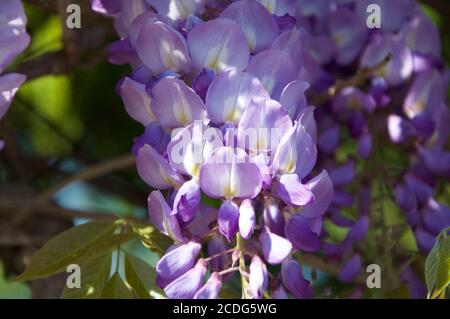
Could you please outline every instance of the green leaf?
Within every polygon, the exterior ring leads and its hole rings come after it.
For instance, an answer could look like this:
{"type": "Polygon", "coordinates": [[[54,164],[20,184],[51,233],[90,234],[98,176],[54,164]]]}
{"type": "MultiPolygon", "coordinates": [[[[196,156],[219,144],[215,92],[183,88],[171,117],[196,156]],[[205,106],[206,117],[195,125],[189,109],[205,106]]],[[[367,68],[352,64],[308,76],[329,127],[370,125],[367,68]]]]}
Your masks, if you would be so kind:
{"type": "Polygon", "coordinates": [[[65,287],[65,288],[61,296],[62,299],[96,299],[100,298],[105,285],[110,275],[111,265],[111,253],[108,253],[81,264],[80,263],[81,275],[81,288],[71,288],[65,287]]]}
{"type": "Polygon", "coordinates": [[[0,299],[30,299],[32,296],[31,291],[27,285],[23,283],[13,282],[4,277],[4,271],[2,262],[0,260],[0,299]]]}
{"type": "Polygon", "coordinates": [[[16,279],[21,281],[35,279],[52,275],[62,271],[69,264],[82,262],[85,254],[89,256],[89,258],[93,258],[104,253],[104,250],[95,250],[100,246],[104,245],[113,234],[117,226],[124,221],[119,220],[117,221],[95,221],[74,227],[64,232],[49,240],[32,258],[26,270],[16,279]]]}
{"type": "Polygon", "coordinates": [[[124,282],[118,273],[116,272],[107,282],[102,292],[101,297],[103,299],[133,299],[133,295],[124,282]]]}
{"type": "Polygon", "coordinates": [[[426,260],[425,267],[425,272],[426,282],[428,289],[428,296],[433,299],[440,296],[450,284],[450,237],[448,236],[449,228],[442,231],[438,236],[435,244],[433,248],[430,252],[426,260]]]}
{"type": "Polygon", "coordinates": [[[149,264],[143,260],[130,254],[126,254],[125,259],[125,276],[128,283],[133,289],[137,297],[141,299],[149,299],[151,296],[149,291],[154,291],[160,294],[164,293],[156,285],[156,273],[153,267],[149,264]]]}
{"type": "Polygon", "coordinates": [[[172,245],[173,241],[171,238],[165,235],[160,232],[155,228],[147,224],[141,223],[133,220],[132,227],[133,231],[139,236],[143,245],[153,251],[161,255],[165,252],[170,245],[172,245]]]}

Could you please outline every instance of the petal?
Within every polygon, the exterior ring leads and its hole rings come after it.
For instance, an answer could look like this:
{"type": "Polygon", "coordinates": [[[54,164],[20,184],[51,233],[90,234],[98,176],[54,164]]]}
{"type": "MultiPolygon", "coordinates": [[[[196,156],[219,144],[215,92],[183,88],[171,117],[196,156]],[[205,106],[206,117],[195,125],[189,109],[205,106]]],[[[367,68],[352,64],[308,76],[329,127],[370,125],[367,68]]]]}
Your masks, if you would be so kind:
{"type": "Polygon", "coordinates": [[[268,275],[266,266],[258,256],[254,255],[251,262],[249,269],[250,275],[249,273],[249,278],[248,293],[251,298],[256,299],[262,299],[263,296],[268,287],[268,275]]]}
{"type": "Polygon", "coordinates": [[[283,90],[281,94],[280,101],[281,105],[285,108],[289,115],[293,120],[297,119],[301,111],[303,111],[307,106],[307,102],[305,92],[310,86],[307,82],[299,80],[295,80],[287,85],[283,90]]]}
{"type": "Polygon", "coordinates": [[[120,12],[120,1],[118,0],[92,0],[91,3],[91,9],[96,12],[106,15],[113,15],[119,12],[120,12]]]}
{"type": "Polygon", "coordinates": [[[208,280],[202,288],[195,294],[194,299],[217,299],[222,286],[222,279],[221,275],[216,272],[215,272],[213,273],[212,273],[208,280]]]}
{"type": "Polygon", "coordinates": [[[406,119],[398,115],[392,114],[388,116],[387,124],[389,133],[391,140],[395,143],[399,143],[405,141],[408,137],[413,136],[414,132],[414,128],[410,122],[406,119]]]}
{"type": "Polygon", "coordinates": [[[196,180],[191,180],[186,182],[181,186],[176,195],[174,201],[172,214],[174,215],[178,214],[184,222],[188,222],[192,220],[195,216],[199,208],[201,193],[200,188],[196,180]]]}
{"type": "Polygon", "coordinates": [[[283,90],[287,84],[295,80],[297,76],[294,66],[290,57],[286,52],[274,49],[270,49],[259,53],[253,57],[246,71],[257,77],[261,82],[273,99],[278,100],[280,97],[283,90]]]}
{"type": "Polygon", "coordinates": [[[450,152],[441,149],[435,148],[431,148],[429,149],[424,149],[421,154],[428,169],[433,173],[438,176],[443,176],[450,177],[450,152]]]}
{"type": "Polygon", "coordinates": [[[246,240],[250,238],[254,231],[256,223],[255,215],[255,211],[251,200],[245,199],[239,207],[239,231],[242,238],[246,240]]]}
{"type": "Polygon", "coordinates": [[[337,125],[333,125],[322,133],[319,138],[318,143],[319,148],[324,152],[329,153],[331,153],[335,151],[339,145],[340,139],[340,132],[341,128],[337,125]]]}
{"type": "Polygon", "coordinates": [[[4,116],[8,109],[11,104],[14,97],[20,87],[25,81],[26,77],[24,75],[15,73],[11,73],[0,76],[0,120],[4,116]]]}
{"type": "Polygon", "coordinates": [[[155,188],[166,189],[174,187],[177,188],[184,183],[183,179],[170,165],[154,148],[147,144],[139,149],[136,160],[137,169],[140,176],[147,184],[155,188]]]}
{"type": "Polygon", "coordinates": [[[298,175],[294,174],[285,174],[280,176],[279,181],[275,186],[275,193],[282,201],[288,205],[297,206],[303,206],[314,202],[314,196],[312,192],[304,185],[300,182],[298,175]]]}
{"type": "Polygon", "coordinates": [[[190,69],[190,58],[187,45],[185,40],[180,33],[168,25],[158,20],[153,17],[149,16],[150,17],[142,21],[134,21],[141,24],[137,28],[137,32],[134,38],[135,42],[132,35],[130,38],[137,53],[142,62],[153,72],[157,74],[163,73],[166,70],[171,70],[175,72],[188,72],[190,69]]]}
{"type": "Polygon", "coordinates": [[[156,120],[156,119],[150,108],[151,99],[146,90],[146,86],[126,76],[119,87],[119,91],[126,110],[129,115],[135,120],[146,126],[152,122],[156,120]]]}
{"type": "Polygon", "coordinates": [[[277,202],[273,200],[267,199],[264,203],[263,217],[264,225],[269,228],[272,233],[275,233],[281,236],[284,236],[285,220],[277,202]]]}
{"type": "Polygon", "coordinates": [[[281,174],[289,174],[294,173],[298,175],[300,179],[304,178],[310,173],[316,162],[317,154],[317,149],[310,135],[306,132],[304,127],[299,122],[295,122],[294,126],[283,136],[274,155],[273,166],[276,171],[281,174]]]}
{"type": "Polygon", "coordinates": [[[269,95],[259,80],[249,73],[240,71],[225,72],[217,76],[212,82],[208,90],[206,97],[206,108],[208,116],[214,124],[221,124],[230,122],[237,125],[244,111],[250,103],[252,99],[256,97],[265,98],[269,98],[269,95]]]}
{"type": "Polygon", "coordinates": [[[303,277],[302,270],[301,266],[297,262],[292,259],[286,259],[282,264],[281,272],[283,283],[287,289],[295,298],[300,299],[307,299],[311,298],[313,294],[313,290],[310,286],[309,282],[303,277]]]}
{"type": "Polygon", "coordinates": [[[206,68],[212,69],[217,73],[234,70],[243,70],[248,66],[249,51],[246,38],[238,25],[233,20],[222,18],[218,18],[201,24],[195,27],[189,34],[187,39],[192,58],[192,63],[195,68],[199,70],[206,68]]]}
{"type": "Polygon", "coordinates": [[[362,135],[358,140],[358,153],[363,159],[367,159],[369,157],[372,150],[372,135],[369,133],[362,135]]]}
{"type": "Polygon", "coordinates": [[[202,286],[202,282],[207,270],[207,261],[200,259],[195,266],[195,267],[185,273],[165,287],[164,291],[168,298],[173,299],[192,299],[197,292],[202,286]]]}
{"type": "Polygon", "coordinates": [[[418,14],[408,23],[403,27],[402,33],[406,40],[409,47],[415,52],[425,55],[430,54],[437,58],[440,58],[442,54],[441,47],[441,41],[438,28],[436,26],[426,14],[418,14]]]}
{"type": "Polygon", "coordinates": [[[196,261],[196,259],[201,249],[201,244],[197,242],[191,241],[187,243],[182,245],[181,245],[165,254],[161,258],[156,265],[156,271],[158,275],[167,280],[173,280],[185,273],[193,267],[196,261]]]}
{"type": "Polygon", "coordinates": [[[129,64],[136,66],[143,64],[139,59],[139,58],[129,39],[127,37],[126,39],[122,39],[111,44],[108,50],[108,61],[112,64],[118,65],[129,64]]]}
{"type": "Polygon", "coordinates": [[[151,223],[157,228],[164,234],[170,237],[177,242],[185,242],[186,240],[183,235],[181,231],[179,223],[176,217],[171,215],[171,210],[169,206],[159,190],[151,192],[148,198],[148,211],[151,223]]]}
{"type": "Polygon", "coordinates": [[[153,87],[152,92],[153,99],[151,107],[153,113],[165,128],[173,128],[185,126],[194,122],[194,120],[200,120],[204,118],[205,114],[205,107],[200,97],[189,87],[181,80],[167,77],[162,79],[153,87]]]}
{"type": "Polygon", "coordinates": [[[256,53],[269,48],[278,33],[278,26],[275,20],[267,9],[259,3],[255,1],[238,1],[231,4],[221,13],[220,17],[232,19],[240,26],[246,37],[251,52],[256,53]]]}
{"type": "Polygon", "coordinates": [[[238,231],[239,213],[239,208],[236,204],[231,201],[226,201],[219,207],[218,218],[219,230],[230,242],[238,231]]]}
{"type": "Polygon", "coordinates": [[[350,64],[357,56],[365,42],[368,33],[368,29],[364,20],[361,18],[354,12],[347,8],[341,8],[329,14],[328,21],[328,30],[336,45],[338,50],[336,59],[339,64],[346,65],[350,64]]]}
{"type": "Polygon", "coordinates": [[[200,184],[203,191],[209,196],[215,198],[225,197],[226,198],[252,198],[258,195],[262,186],[262,178],[257,165],[252,162],[248,156],[242,149],[227,147],[221,147],[216,150],[203,166],[200,172],[200,184]]]}
{"type": "Polygon", "coordinates": [[[206,0],[150,0],[146,1],[155,8],[158,13],[166,16],[174,22],[187,19],[190,15],[200,15],[203,13],[206,0]]]}
{"type": "Polygon", "coordinates": [[[341,281],[346,283],[350,283],[354,281],[357,277],[361,271],[362,265],[362,260],[360,255],[359,254],[355,254],[343,265],[340,271],[338,276],[341,281]]]}
{"type": "Polygon", "coordinates": [[[151,146],[160,154],[164,154],[170,139],[170,137],[164,130],[160,123],[155,121],[149,124],[145,129],[144,134],[140,136],[133,139],[134,143],[132,149],[132,153],[136,156],[140,148],[146,144],[151,146]]]}
{"type": "Polygon", "coordinates": [[[330,170],[329,175],[335,187],[341,187],[347,185],[352,182],[355,177],[356,172],[355,167],[355,163],[352,159],[347,163],[334,169],[330,170]]]}
{"type": "Polygon", "coordinates": [[[262,249],[265,260],[270,264],[274,265],[279,264],[288,257],[292,249],[292,244],[286,239],[271,232],[267,229],[263,230],[259,236],[259,240],[262,246],[262,249]]]}
{"type": "Polygon", "coordinates": [[[171,164],[178,172],[198,178],[201,167],[214,152],[218,148],[223,146],[223,137],[221,131],[212,127],[208,127],[196,120],[193,124],[181,129],[177,132],[174,131],[172,139],[167,147],[167,153],[171,164]]]}
{"type": "Polygon", "coordinates": [[[322,216],[327,210],[330,204],[333,197],[334,190],[333,183],[327,172],[324,169],[320,174],[312,179],[306,183],[306,187],[311,190],[314,196],[314,202],[309,204],[301,209],[301,214],[304,216],[309,218],[322,216]]]}
{"type": "Polygon", "coordinates": [[[252,100],[243,113],[238,126],[238,143],[239,147],[250,150],[250,154],[257,154],[261,151],[267,152],[275,150],[281,138],[292,126],[292,122],[286,110],[276,100],[256,98],[252,100]]]}
{"type": "Polygon", "coordinates": [[[419,228],[414,231],[416,237],[417,243],[421,250],[428,252],[432,249],[435,243],[435,236],[429,232],[421,228],[419,228]]]}
{"type": "Polygon", "coordinates": [[[272,181],[274,173],[273,169],[270,165],[270,158],[266,153],[262,152],[261,153],[253,157],[252,156],[252,161],[257,165],[260,171],[260,173],[262,177],[262,187],[265,188],[270,188],[272,181]]]}
{"type": "Polygon", "coordinates": [[[272,49],[276,49],[281,50],[287,53],[291,58],[294,64],[297,71],[300,71],[303,65],[303,39],[302,41],[304,30],[299,29],[295,28],[294,29],[288,30],[282,33],[276,38],[271,47],[272,49]]]}
{"type": "Polygon", "coordinates": [[[300,215],[291,216],[286,224],[285,232],[287,239],[293,244],[294,248],[305,251],[310,252],[314,252],[319,250],[321,245],[319,237],[312,231],[309,225],[308,219],[300,215]]]}
{"type": "MultiPolygon", "coordinates": [[[[0,30],[1,34],[0,35],[0,47],[2,48],[0,51],[0,73],[4,71],[7,66],[12,63],[15,58],[27,48],[30,42],[30,37],[24,30],[20,31],[24,26],[21,25],[22,22],[20,17],[16,17],[16,20],[8,21],[10,25],[15,25],[16,23],[17,27],[12,27],[6,31],[7,30],[0,30]]],[[[2,8],[0,8],[1,15],[3,15],[2,8]]]]}

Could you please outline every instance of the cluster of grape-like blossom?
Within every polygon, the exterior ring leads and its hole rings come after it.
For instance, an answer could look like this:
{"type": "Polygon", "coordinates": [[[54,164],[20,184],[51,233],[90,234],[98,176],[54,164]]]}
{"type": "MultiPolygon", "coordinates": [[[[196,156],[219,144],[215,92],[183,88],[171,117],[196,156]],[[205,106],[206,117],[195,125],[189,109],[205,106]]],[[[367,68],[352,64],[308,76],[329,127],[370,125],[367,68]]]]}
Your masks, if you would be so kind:
{"type": "Polygon", "coordinates": [[[93,9],[114,16],[121,40],[111,45],[110,60],[114,63],[130,63],[134,72],[119,83],[118,90],[130,116],[145,126],[145,134],[135,139],[133,151],[136,155],[138,173],[146,183],[156,189],[148,196],[148,206],[151,222],[163,233],[170,236],[175,242],[157,264],[157,282],[169,298],[218,298],[222,283],[238,272],[241,276],[244,297],[261,298],[266,294],[283,299],[290,294],[298,299],[312,297],[312,290],[294,256],[297,251],[315,252],[321,248],[322,215],[326,212],[333,195],[333,185],[326,171],[313,172],[317,157],[317,131],[313,106],[308,106],[305,94],[308,84],[302,77],[304,67],[300,57],[300,30],[292,29],[291,20],[287,21],[257,1],[216,2],[189,1],[93,1],[93,9]],[[268,265],[282,265],[279,273],[268,274],[268,265]]]}
{"type": "MultiPolygon", "coordinates": [[[[29,36],[26,31],[26,26],[27,20],[25,15],[23,6],[20,0],[5,0],[0,2],[0,119],[5,115],[19,87],[25,82],[25,75],[15,73],[3,74],[5,70],[11,63],[17,55],[21,53],[28,45],[30,41],[29,36]]],[[[4,146],[4,142],[0,140],[0,151],[4,146]]]]}
{"type": "MultiPolygon", "coordinates": [[[[157,264],[158,284],[170,298],[216,298],[224,281],[235,271],[242,275],[243,297],[262,298],[266,293],[275,298],[311,298],[313,292],[296,259],[297,251],[318,252],[342,264],[338,278],[346,283],[356,280],[367,257],[358,243],[365,239],[369,229],[383,229],[373,203],[383,203],[383,196],[392,197],[404,212],[421,249],[430,251],[436,234],[450,224],[450,210],[434,199],[433,189],[440,179],[450,177],[450,154],[447,150],[450,114],[444,102],[448,78],[442,59],[439,33],[415,0],[252,0],[230,1],[200,0],[93,0],[92,7],[98,12],[114,17],[116,29],[121,39],[110,47],[110,62],[116,64],[130,64],[134,71],[119,83],[118,89],[129,115],[145,127],[145,133],[136,139],[133,148],[140,177],[155,189],[147,199],[152,223],[176,242],[157,264]],[[390,186],[391,168],[383,163],[384,144],[392,143],[399,151],[409,155],[390,186]],[[322,224],[326,215],[333,224],[349,228],[342,243],[332,242],[322,224]],[[381,28],[367,28],[369,4],[377,4],[381,10],[381,28]],[[356,141],[356,151],[349,157],[341,158],[347,142],[346,135],[356,141]],[[266,264],[281,265],[281,271],[269,273],[266,264]],[[354,207],[357,213],[350,217],[343,213],[354,207]],[[216,209],[211,198],[220,200],[216,209]]],[[[410,285],[413,296],[422,296],[423,284],[407,266],[401,275],[403,281],[410,285]]]]}

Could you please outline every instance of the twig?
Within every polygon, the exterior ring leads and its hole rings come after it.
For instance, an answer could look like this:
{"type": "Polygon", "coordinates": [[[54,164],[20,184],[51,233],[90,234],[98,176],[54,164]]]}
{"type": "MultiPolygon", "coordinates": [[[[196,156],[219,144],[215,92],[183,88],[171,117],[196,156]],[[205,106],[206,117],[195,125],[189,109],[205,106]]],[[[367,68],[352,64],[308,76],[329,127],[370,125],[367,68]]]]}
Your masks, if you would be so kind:
{"type": "Polygon", "coordinates": [[[390,62],[392,58],[392,54],[390,52],[382,61],[375,65],[376,66],[361,69],[353,76],[351,78],[338,81],[332,86],[324,93],[319,95],[314,99],[312,105],[319,106],[324,104],[342,90],[347,87],[359,86],[363,84],[370,75],[375,74],[386,66],[390,62]]]}
{"type": "Polygon", "coordinates": [[[51,187],[40,195],[31,203],[24,208],[16,217],[13,221],[15,225],[19,224],[36,208],[46,203],[52,199],[55,194],[65,187],[72,183],[79,181],[88,181],[112,172],[118,170],[134,166],[135,160],[134,155],[127,155],[89,167],[74,175],[68,177],[51,187]]]}

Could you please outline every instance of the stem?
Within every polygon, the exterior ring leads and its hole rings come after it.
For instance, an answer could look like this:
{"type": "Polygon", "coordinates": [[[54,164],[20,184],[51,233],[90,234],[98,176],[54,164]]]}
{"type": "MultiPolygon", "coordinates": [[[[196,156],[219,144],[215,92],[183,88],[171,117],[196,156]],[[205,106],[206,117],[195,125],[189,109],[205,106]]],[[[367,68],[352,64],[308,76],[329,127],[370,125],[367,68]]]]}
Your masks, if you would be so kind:
{"type": "Polygon", "coordinates": [[[213,255],[207,258],[204,259],[208,262],[212,260],[213,259],[217,258],[226,254],[228,254],[233,252],[237,249],[236,248],[233,248],[229,249],[213,255]]]}
{"type": "Polygon", "coordinates": [[[240,267],[231,267],[233,268],[229,268],[218,273],[221,275],[223,275],[231,272],[240,271],[240,267]]]}
{"type": "Polygon", "coordinates": [[[241,236],[239,232],[238,232],[236,236],[236,242],[237,240],[236,249],[240,251],[239,262],[239,268],[241,275],[242,298],[243,299],[248,299],[247,290],[248,282],[244,275],[242,275],[246,272],[245,269],[244,246],[243,238],[241,236]]]}

